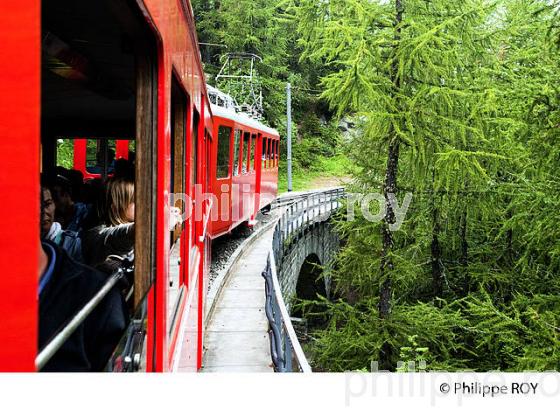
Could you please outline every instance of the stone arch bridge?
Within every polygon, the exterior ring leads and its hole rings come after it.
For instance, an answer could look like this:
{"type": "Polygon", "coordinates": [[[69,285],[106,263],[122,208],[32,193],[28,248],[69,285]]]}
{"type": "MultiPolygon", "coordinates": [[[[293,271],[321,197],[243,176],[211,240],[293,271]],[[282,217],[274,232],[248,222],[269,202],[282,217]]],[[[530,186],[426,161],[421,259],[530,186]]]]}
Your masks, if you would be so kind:
{"type": "Polygon", "coordinates": [[[266,283],[266,303],[265,307],[269,328],[271,355],[275,370],[279,372],[289,372],[293,371],[310,372],[311,370],[299,343],[291,322],[291,302],[295,296],[304,299],[314,299],[317,294],[330,297],[330,281],[327,275],[322,275],[320,266],[330,266],[340,246],[340,240],[330,221],[333,213],[340,209],[344,190],[340,188],[314,193],[299,199],[288,206],[276,225],[266,268],[263,273],[266,283]]]}

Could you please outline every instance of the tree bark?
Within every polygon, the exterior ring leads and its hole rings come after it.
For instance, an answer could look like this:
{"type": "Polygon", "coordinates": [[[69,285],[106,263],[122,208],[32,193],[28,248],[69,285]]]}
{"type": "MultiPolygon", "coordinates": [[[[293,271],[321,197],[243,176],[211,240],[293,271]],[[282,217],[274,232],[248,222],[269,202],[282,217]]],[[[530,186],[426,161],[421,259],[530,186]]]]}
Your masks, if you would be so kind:
{"type": "Polygon", "coordinates": [[[461,220],[460,231],[461,255],[460,262],[461,266],[466,267],[468,266],[468,252],[467,229],[467,219],[468,215],[466,206],[462,214],[461,220]]]}
{"type": "MultiPolygon", "coordinates": [[[[399,139],[392,125],[389,130],[389,141],[388,154],[383,192],[386,202],[386,215],[382,225],[382,246],[380,262],[380,273],[383,280],[380,290],[379,311],[379,316],[382,320],[390,318],[392,298],[392,276],[394,268],[393,256],[391,255],[394,243],[393,235],[388,226],[395,222],[395,216],[394,211],[389,200],[390,196],[396,197],[397,189],[397,177],[400,143],[399,139]]],[[[393,85],[393,99],[398,100],[401,86],[401,80],[398,74],[397,48],[401,39],[401,25],[404,9],[403,0],[396,0],[395,7],[393,58],[390,75],[393,85]]],[[[386,370],[394,370],[395,366],[392,359],[393,353],[390,343],[385,343],[381,348],[379,356],[380,359],[379,368],[386,370]]],[[[399,106],[398,101],[396,105],[399,106]]]]}
{"type": "Polygon", "coordinates": [[[443,273],[442,252],[439,240],[439,236],[441,228],[439,221],[439,215],[437,207],[435,203],[435,192],[432,201],[432,232],[431,253],[431,257],[433,292],[434,297],[441,297],[443,293],[443,284],[444,280],[443,273]]]}
{"type": "Polygon", "coordinates": [[[385,319],[389,317],[391,309],[392,281],[391,275],[394,268],[393,258],[390,254],[393,248],[393,235],[388,225],[395,223],[395,215],[389,200],[390,195],[395,195],[397,191],[397,175],[400,145],[395,135],[393,140],[389,146],[385,180],[383,189],[386,202],[386,215],[382,227],[382,240],[381,263],[380,269],[381,277],[385,278],[382,284],[380,291],[379,314],[380,318],[385,319]]]}

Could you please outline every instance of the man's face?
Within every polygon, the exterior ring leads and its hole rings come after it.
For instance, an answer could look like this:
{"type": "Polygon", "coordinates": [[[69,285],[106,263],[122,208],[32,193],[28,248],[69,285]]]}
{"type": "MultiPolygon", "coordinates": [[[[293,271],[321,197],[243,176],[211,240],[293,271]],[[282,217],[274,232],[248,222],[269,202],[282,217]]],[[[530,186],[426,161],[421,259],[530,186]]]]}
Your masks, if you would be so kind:
{"type": "Polygon", "coordinates": [[[54,221],[55,209],[55,204],[52,197],[50,190],[43,188],[42,208],[41,217],[41,235],[44,236],[48,233],[54,221]]]}

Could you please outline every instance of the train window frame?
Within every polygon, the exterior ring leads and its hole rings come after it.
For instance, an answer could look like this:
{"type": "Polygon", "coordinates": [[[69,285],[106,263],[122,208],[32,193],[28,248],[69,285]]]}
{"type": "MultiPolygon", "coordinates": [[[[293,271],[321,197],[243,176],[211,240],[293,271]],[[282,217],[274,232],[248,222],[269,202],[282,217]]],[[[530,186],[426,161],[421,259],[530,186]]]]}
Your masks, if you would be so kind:
{"type": "Polygon", "coordinates": [[[217,142],[216,157],[216,179],[220,180],[229,179],[231,174],[230,169],[231,164],[230,155],[231,142],[233,134],[233,129],[231,126],[223,125],[219,125],[218,128],[217,142]],[[227,150],[224,150],[224,141],[227,141],[227,150]],[[226,161],[225,163],[221,163],[221,159],[226,161]],[[223,170],[225,170],[225,174],[223,174],[223,170]],[[222,170],[222,174],[221,175],[220,170],[222,170]],[[220,154],[222,154],[222,159],[220,155],[220,154]]]}
{"type": "MultiPolygon", "coordinates": [[[[132,292],[127,294],[129,312],[133,315],[146,305],[147,294],[156,284],[158,233],[156,229],[157,209],[161,205],[158,201],[158,174],[161,170],[158,165],[158,124],[160,120],[158,113],[159,68],[157,63],[162,60],[163,50],[155,28],[148,22],[139,5],[128,2],[119,2],[114,6],[86,20],[81,4],[64,16],[60,11],[60,7],[43,7],[41,19],[42,37],[52,34],[49,30],[54,29],[62,42],[66,41],[71,56],[77,50],[87,56],[87,68],[93,82],[102,81],[103,87],[92,87],[92,81],[76,81],[76,77],[56,76],[56,62],[43,57],[50,52],[45,50],[45,41],[40,45],[42,53],[39,114],[41,121],[41,172],[50,173],[56,169],[56,134],[75,139],[98,138],[107,147],[110,139],[135,139],[135,180],[134,199],[135,207],[134,270],[132,292]],[[103,22],[108,36],[101,38],[96,34],[101,32],[89,23],[103,22]],[[93,52],[89,47],[97,47],[102,43],[104,54],[93,52]],[[86,24],[71,17],[83,12],[86,24]],[[97,69],[103,70],[103,75],[99,76],[97,69]],[[90,25],[86,31],[81,28],[90,25]]],[[[143,356],[141,366],[148,369],[156,367],[155,350],[154,346],[152,351],[143,356]],[[146,358],[152,354],[151,364],[146,358]]],[[[79,73],[84,67],[80,61],[71,61],[65,69],[79,73]]],[[[87,6],[96,6],[94,2],[88,2],[87,6]]]]}
{"type": "Polygon", "coordinates": [[[233,176],[238,176],[240,173],[240,155],[241,149],[240,151],[242,140],[242,131],[238,129],[235,129],[234,134],[233,160],[233,176]]]}
{"type": "Polygon", "coordinates": [[[156,275],[157,247],[156,213],[157,207],[157,179],[158,171],[157,150],[158,128],[158,57],[162,52],[152,32],[150,32],[149,39],[153,47],[147,46],[141,39],[135,44],[137,89],[136,98],[135,169],[135,249],[143,249],[147,251],[139,253],[135,252],[134,303],[135,309],[141,304],[155,280],[156,275]]]}

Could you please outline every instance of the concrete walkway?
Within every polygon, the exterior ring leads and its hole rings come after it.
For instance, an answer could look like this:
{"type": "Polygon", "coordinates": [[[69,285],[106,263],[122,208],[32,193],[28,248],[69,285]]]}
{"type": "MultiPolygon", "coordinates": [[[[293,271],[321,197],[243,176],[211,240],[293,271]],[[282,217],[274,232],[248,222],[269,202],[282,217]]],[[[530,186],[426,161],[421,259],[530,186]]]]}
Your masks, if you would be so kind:
{"type": "Polygon", "coordinates": [[[204,342],[203,372],[273,372],[268,332],[268,323],[265,312],[265,282],[261,274],[265,268],[274,230],[270,229],[255,243],[251,247],[243,258],[233,266],[225,283],[208,324],[204,342]]]}

